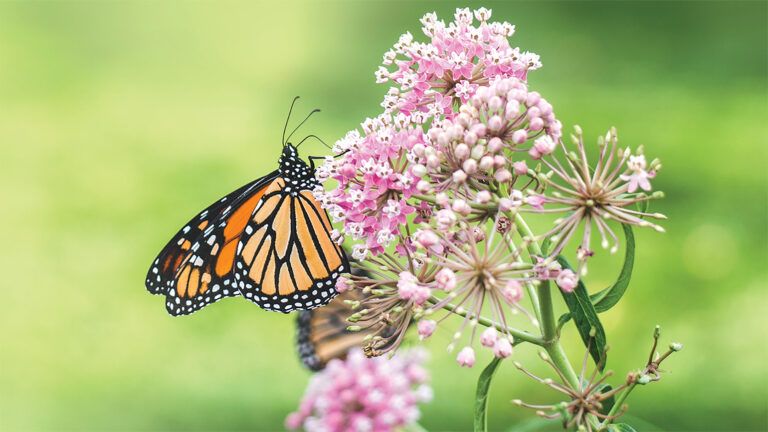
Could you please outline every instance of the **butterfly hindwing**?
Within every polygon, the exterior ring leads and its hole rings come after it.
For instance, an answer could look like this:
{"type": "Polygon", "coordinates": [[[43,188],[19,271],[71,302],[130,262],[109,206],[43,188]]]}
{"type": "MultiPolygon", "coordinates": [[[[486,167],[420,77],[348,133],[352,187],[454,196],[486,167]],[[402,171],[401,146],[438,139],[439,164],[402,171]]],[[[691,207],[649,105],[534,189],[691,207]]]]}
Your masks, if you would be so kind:
{"type": "Polygon", "coordinates": [[[335,298],[327,305],[321,308],[300,312],[297,318],[297,347],[299,356],[302,363],[311,370],[316,371],[323,369],[331,359],[344,358],[350,349],[362,347],[369,332],[363,331],[352,332],[346,329],[351,324],[345,319],[354,312],[346,301],[361,300],[364,294],[359,290],[351,290],[341,294],[335,298]]]}
{"type": "Polygon", "coordinates": [[[339,276],[349,268],[346,256],[341,248],[330,236],[331,225],[326,212],[320,206],[310,191],[317,185],[309,167],[295,156],[295,150],[288,146],[282,157],[280,175],[267,187],[262,201],[245,228],[245,234],[240,241],[234,276],[241,294],[265,309],[287,313],[294,310],[314,308],[326,304],[336,295],[335,284],[339,276]]]}

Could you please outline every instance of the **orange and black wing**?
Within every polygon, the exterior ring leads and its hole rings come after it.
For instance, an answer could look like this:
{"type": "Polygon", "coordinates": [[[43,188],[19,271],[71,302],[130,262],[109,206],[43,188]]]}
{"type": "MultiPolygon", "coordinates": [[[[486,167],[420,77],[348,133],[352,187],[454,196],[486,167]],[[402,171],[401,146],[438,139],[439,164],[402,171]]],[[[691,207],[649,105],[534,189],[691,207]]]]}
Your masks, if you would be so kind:
{"type": "Polygon", "coordinates": [[[241,294],[265,309],[286,313],[300,309],[311,309],[328,303],[336,294],[335,283],[340,275],[350,268],[343,249],[331,238],[331,225],[326,213],[309,190],[298,187],[278,176],[266,188],[261,202],[246,226],[238,248],[234,276],[241,294]]]}
{"type": "Polygon", "coordinates": [[[151,266],[146,278],[146,287],[151,294],[166,295],[166,310],[173,316],[189,314],[224,297],[237,296],[239,292],[232,277],[238,242],[249,220],[267,189],[278,175],[276,171],[240,188],[214,203],[189,221],[171,240],[162,250],[151,266]]]}
{"type": "Polygon", "coordinates": [[[350,349],[358,348],[362,349],[366,337],[373,332],[367,331],[352,331],[346,330],[350,324],[346,319],[355,312],[348,301],[362,301],[367,296],[357,289],[353,289],[340,294],[326,306],[308,311],[300,311],[297,320],[297,347],[300,360],[309,369],[315,371],[322,370],[330,360],[338,358],[345,358],[350,349]]]}

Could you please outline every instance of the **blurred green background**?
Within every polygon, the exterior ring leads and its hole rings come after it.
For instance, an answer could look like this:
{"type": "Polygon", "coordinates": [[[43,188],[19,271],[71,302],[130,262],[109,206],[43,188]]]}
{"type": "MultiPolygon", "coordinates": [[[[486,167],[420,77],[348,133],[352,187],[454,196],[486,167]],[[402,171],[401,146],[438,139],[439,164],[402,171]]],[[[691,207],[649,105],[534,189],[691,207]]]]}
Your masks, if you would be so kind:
{"type": "MultiPolygon", "coordinates": [[[[367,117],[375,115],[386,87],[373,82],[382,54],[405,30],[420,35],[418,19],[429,10],[450,21],[455,6],[491,7],[495,18],[518,25],[511,43],[541,55],[544,68],[530,75],[530,85],[550,100],[567,128],[578,122],[591,137],[615,124],[624,145],[646,144],[648,156],[661,158],[665,165],[654,185],[669,197],[653,206],[668,215],[667,234],[638,231],[638,256],[633,282],[623,303],[603,316],[612,350],[609,366],[620,376],[644,364],[654,324],[663,325],[663,342],[681,341],[687,348],[665,365],[671,372],[661,383],[637,390],[630,399],[631,415],[665,430],[766,430],[768,424],[766,253],[766,148],[768,141],[766,2],[550,2],[484,3],[348,2],[138,2],[0,3],[0,150],[2,300],[0,311],[0,430],[280,430],[284,416],[296,406],[309,376],[295,357],[293,317],[264,312],[246,301],[228,300],[190,317],[170,319],[160,297],[151,297],[142,286],[146,268],[169,236],[204,205],[275,167],[286,109],[293,95],[303,95],[297,113],[319,106],[324,111],[305,128],[332,142],[367,117]]],[[[423,409],[423,425],[430,430],[469,430],[474,387],[480,368],[460,370],[444,351],[451,332],[445,331],[431,342],[435,401],[423,409]]],[[[504,430],[532,414],[508,403],[518,396],[530,402],[552,401],[557,396],[504,365],[492,389],[491,429],[504,430]]],[[[616,273],[620,256],[598,261],[587,281],[594,287],[605,286],[616,273]]],[[[532,348],[520,346],[515,358],[539,371],[532,348]]],[[[573,334],[567,334],[572,359],[584,352],[573,334]]],[[[303,154],[324,154],[324,148],[311,143],[303,154]]]]}

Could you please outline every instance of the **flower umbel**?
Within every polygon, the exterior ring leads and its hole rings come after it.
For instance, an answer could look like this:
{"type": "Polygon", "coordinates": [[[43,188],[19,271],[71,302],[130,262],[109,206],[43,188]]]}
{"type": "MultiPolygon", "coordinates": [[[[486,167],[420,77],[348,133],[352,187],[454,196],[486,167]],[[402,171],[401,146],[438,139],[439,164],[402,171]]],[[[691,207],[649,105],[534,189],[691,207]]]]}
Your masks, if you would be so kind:
{"type": "Polygon", "coordinates": [[[592,229],[597,228],[603,248],[610,248],[611,254],[618,250],[618,238],[608,223],[612,220],[624,224],[651,228],[663,233],[663,228],[647,219],[667,219],[663,214],[644,211],[641,206],[653,199],[664,197],[660,191],[652,194],[635,193],[638,184],[645,190],[650,190],[649,178],[653,178],[660,167],[660,163],[654,160],[650,165],[650,171],[646,171],[645,157],[640,153],[633,155],[629,148],[623,150],[618,148],[618,138],[614,128],[598,140],[599,156],[595,165],[589,164],[581,129],[577,126],[572,137],[577,152],[569,151],[564,144],[560,143],[565,162],[561,162],[555,154],[542,158],[542,162],[551,170],[550,174],[540,176],[552,192],[537,195],[543,203],[550,204],[543,209],[533,209],[524,211],[564,214],[562,218],[555,221],[555,227],[538,238],[551,238],[552,246],[549,255],[555,257],[561,252],[580,226],[584,227],[577,254],[579,265],[578,274],[582,274],[587,260],[593,253],[591,246],[592,229]],[[622,169],[626,162],[628,168],[622,169]]]}
{"type": "Polygon", "coordinates": [[[332,360],[323,371],[313,376],[297,411],[289,415],[286,420],[286,427],[290,429],[303,429],[309,432],[390,431],[411,425],[418,420],[420,413],[417,405],[431,401],[432,391],[428,385],[429,375],[423,366],[426,356],[423,351],[417,350],[401,353],[391,358],[366,358],[360,350],[354,350],[349,353],[346,360],[332,360]]]}

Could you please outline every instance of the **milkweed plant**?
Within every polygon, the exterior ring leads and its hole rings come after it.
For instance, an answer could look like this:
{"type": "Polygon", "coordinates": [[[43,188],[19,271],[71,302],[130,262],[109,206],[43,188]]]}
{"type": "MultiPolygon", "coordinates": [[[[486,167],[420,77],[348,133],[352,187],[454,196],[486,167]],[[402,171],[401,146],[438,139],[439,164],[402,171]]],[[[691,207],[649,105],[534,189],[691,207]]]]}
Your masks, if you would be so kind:
{"type": "MultiPolygon", "coordinates": [[[[666,351],[659,349],[660,330],[655,328],[649,357],[623,377],[615,377],[607,368],[607,336],[598,315],[617,305],[628,287],[635,258],[634,229],[663,230],[664,215],[649,211],[649,203],[664,196],[651,186],[662,164],[646,156],[642,147],[623,146],[614,127],[591,138],[577,125],[565,130],[550,102],[527,83],[528,74],[542,67],[538,55],[509,45],[516,27],[506,22],[491,22],[491,10],[481,9],[456,9],[453,21],[447,24],[431,12],[422,17],[423,40],[405,32],[387,53],[375,74],[376,82],[390,85],[381,102],[383,112],[340,138],[316,175],[324,185],[314,193],[335,222],[334,238],[351,249],[355,267],[366,270],[338,280],[337,291],[362,290],[368,297],[350,304],[349,329],[369,332],[363,351],[365,356],[402,363],[397,354],[409,328],[414,328],[418,340],[427,340],[438,330],[451,334],[446,349],[460,367],[474,368],[480,350],[492,353],[492,360],[479,375],[475,405],[475,430],[486,430],[486,404],[493,373],[506,363],[560,396],[560,403],[514,400],[509,409],[530,408],[535,415],[560,421],[564,428],[582,430],[633,430],[620,420],[633,389],[662,379],[661,363],[683,346],[673,342],[666,351]],[[603,290],[587,290],[589,262],[596,253],[616,253],[623,249],[625,255],[616,282],[603,290]],[[516,349],[538,349],[540,360],[552,368],[548,376],[538,377],[514,359],[516,349]],[[586,349],[574,364],[562,349],[561,329],[574,325],[586,349]],[[568,312],[558,317],[554,305],[561,300],[568,312]]],[[[381,422],[376,410],[363,421],[360,412],[334,411],[336,423],[317,428],[317,416],[302,424],[292,417],[294,426],[314,430],[387,430],[417,421],[417,398],[404,378],[396,421],[381,422]]],[[[351,374],[358,370],[363,355],[357,352],[346,361],[351,374]]],[[[339,374],[345,363],[337,362],[329,374],[339,374]]],[[[341,400],[345,400],[344,385],[336,383],[341,400]]],[[[381,397],[398,389],[380,388],[381,397]]]]}

